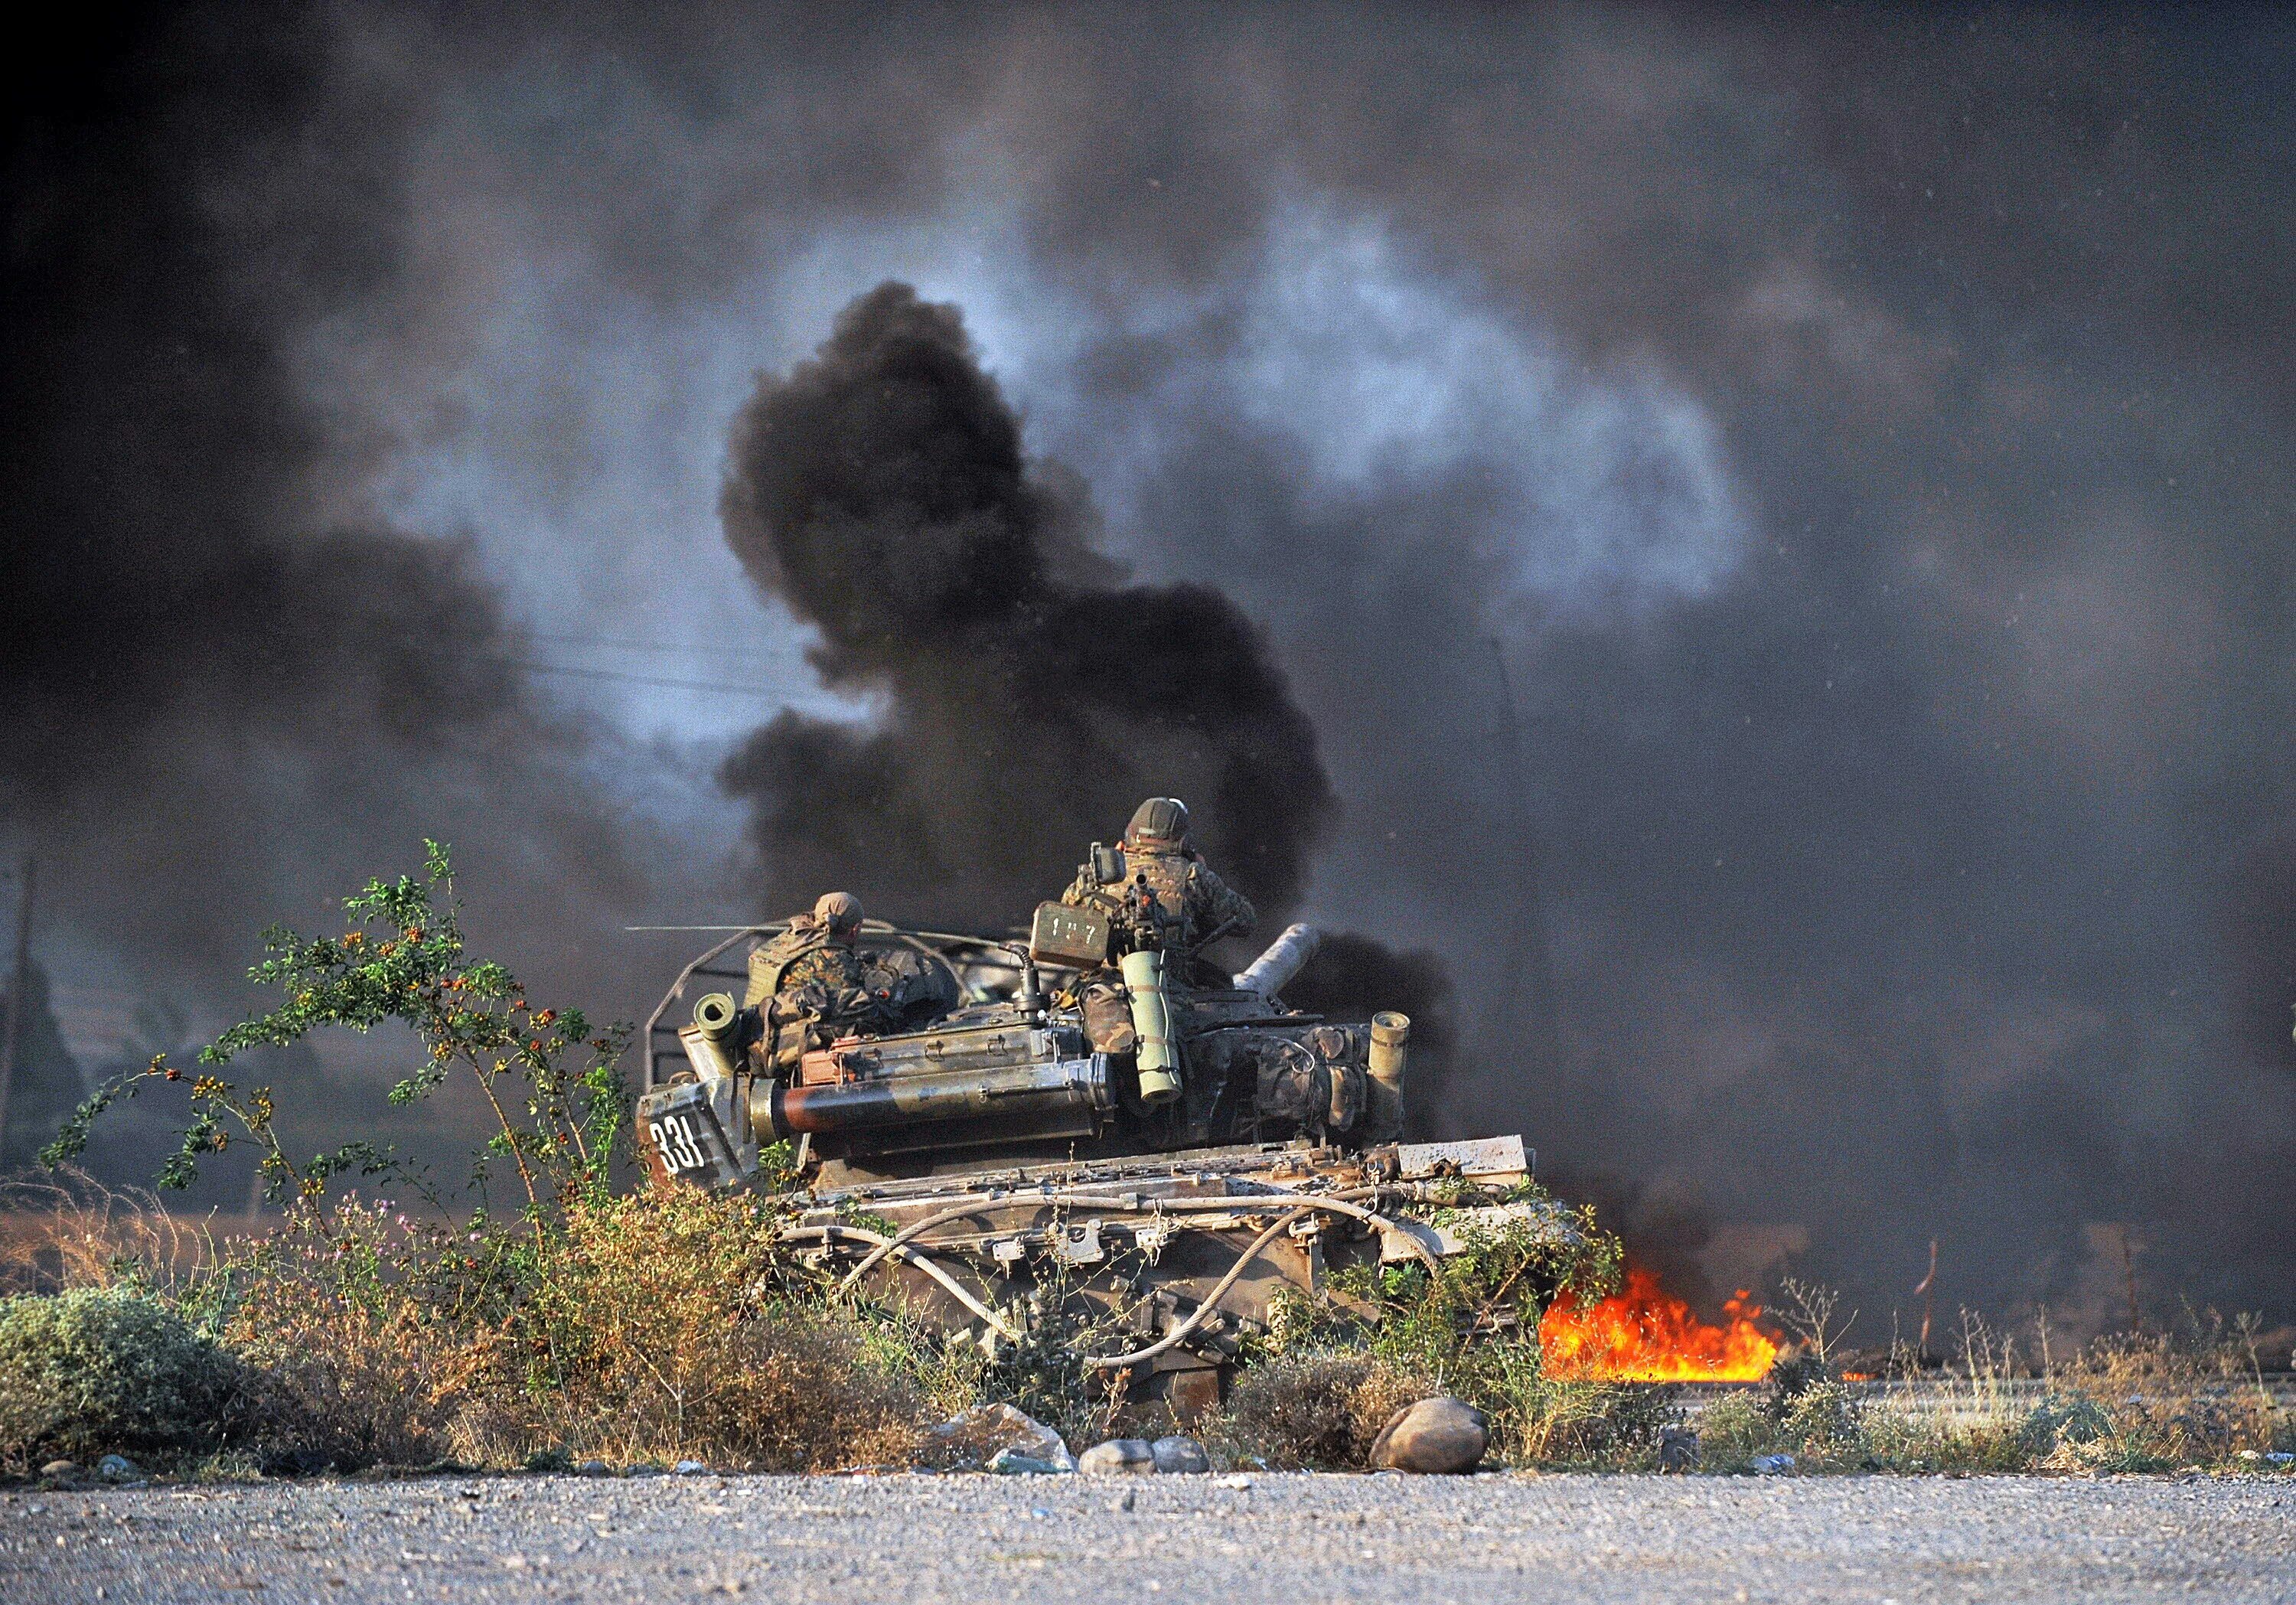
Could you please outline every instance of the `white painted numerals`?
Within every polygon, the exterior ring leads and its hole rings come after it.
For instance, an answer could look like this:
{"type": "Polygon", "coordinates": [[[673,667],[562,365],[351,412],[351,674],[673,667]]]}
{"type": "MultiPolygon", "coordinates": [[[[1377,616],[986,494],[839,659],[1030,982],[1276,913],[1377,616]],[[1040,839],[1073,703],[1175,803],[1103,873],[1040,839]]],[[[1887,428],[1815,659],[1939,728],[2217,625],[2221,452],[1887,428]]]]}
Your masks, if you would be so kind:
{"type": "Polygon", "coordinates": [[[709,1164],[691,1120],[686,1116],[672,1114],[649,1123],[649,1133],[657,1151],[662,1154],[668,1166],[673,1172],[683,1173],[709,1168],[709,1164]]]}

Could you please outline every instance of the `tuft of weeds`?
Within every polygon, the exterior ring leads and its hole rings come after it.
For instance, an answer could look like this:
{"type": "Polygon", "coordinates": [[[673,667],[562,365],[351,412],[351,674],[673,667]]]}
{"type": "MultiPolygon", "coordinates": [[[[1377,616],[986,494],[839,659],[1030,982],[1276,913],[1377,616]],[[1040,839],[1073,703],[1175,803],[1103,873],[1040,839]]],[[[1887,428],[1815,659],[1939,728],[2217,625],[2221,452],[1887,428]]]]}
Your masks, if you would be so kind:
{"type": "Polygon", "coordinates": [[[1257,1460],[1275,1470],[1357,1470],[1365,1465],[1374,1438],[1395,1410],[1442,1389],[1386,1360],[1360,1349],[1332,1348],[1274,1355],[1244,1370],[1233,1387],[1226,1411],[1210,1432],[1218,1445],[1231,1461],[1257,1460]]]}
{"type": "Polygon", "coordinates": [[[0,1209],[9,1216],[11,1229],[0,1244],[0,1293],[29,1293],[124,1285],[170,1294],[188,1290],[216,1259],[219,1246],[205,1224],[177,1216],[149,1189],[109,1187],[76,1166],[63,1165],[43,1175],[18,1175],[0,1184],[0,1209]]]}
{"type": "Polygon", "coordinates": [[[235,1358],[154,1294],[128,1285],[75,1289],[58,1295],[18,1295],[0,1301],[0,1463],[21,1473],[53,1457],[91,1461],[103,1453],[176,1457],[214,1450],[230,1435],[242,1388],[241,1368],[235,1358]]]}
{"type": "Polygon", "coordinates": [[[1546,1382],[1526,1404],[1513,1437],[1501,1445],[1504,1457],[1517,1464],[1551,1464],[1576,1469],[1633,1470],[1658,1470],[1659,1450],[1664,1431],[1681,1423],[1677,1386],[1660,1383],[1604,1383],[1573,1380],[1546,1382]]]}
{"type": "Polygon", "coordinates": [[[2152,1470],[2241,1462],[2243,1451],[2253,1456],[2287,1451],[2296,1441],[2296,1428],[2263,1385],[2249,1322],[2228,1324],[2212,1311],[2187,1316],[2177,1331],[2120,1335],[2095,1342],[2052,1378],[2053,1386],[2087,1408],[2082,1420],[2103,1419],[2106,1429],[2080,1436],[2060,1433],[2047,1460],[2054,1470],[2152,1470]]]}
{"type": "Polygon", "coordinates": [[[1708,1404],[1696,1420],[1702,1470],[1726,1473],[1742,1470],[1760,1456],[1778,1453],[1776,1421],[1757,1392],[1747,1390],[1732,1392],[1708,1404]]]}

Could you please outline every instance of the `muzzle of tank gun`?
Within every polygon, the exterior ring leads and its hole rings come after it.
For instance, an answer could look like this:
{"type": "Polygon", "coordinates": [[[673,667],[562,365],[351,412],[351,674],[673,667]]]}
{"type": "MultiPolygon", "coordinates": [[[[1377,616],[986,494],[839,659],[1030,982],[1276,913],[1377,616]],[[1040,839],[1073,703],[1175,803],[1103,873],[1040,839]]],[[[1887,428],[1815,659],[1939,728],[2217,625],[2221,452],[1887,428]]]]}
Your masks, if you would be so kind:
{"type": "Polygon", "coordinates": [[[746,1148],[753,1136],[734,1079],[742,1012],[730,993],[707,994],[696,1003],[693,1023],[679,1029],[678,1037],[691,1069],[709,1094],[709,1105],[718,1121],[737,1147],[746,1148]]]}
{"type": "Polygon", "coordinates": [[[1411,1023],[1407,1016],[1397,1011],[1374,1012],[1371,1020],[1371,1038],[1367,1068],[1372,1077],[1400,1094],[1407,1069],[1407,1049],[1411,1023]]]}
{"type": "Polygon", "coordinates": [[[1232,976],[1234,987],[1273,999],[1297,974],[1320,946],[1320,930],[1306,923],[1295,923],[1288,927],[1247,969],[1232,976]]]}
{"type": "Polygon", "coordinates": [[[728,1078],[734,1074],[733,1054],[739,1022],[739,1009],[730,993],[709,993],[696,1003],[693,1024],[680,1028],[677,1036],[690,1064],[701,1081],[713,1083],[728,1078]]]}

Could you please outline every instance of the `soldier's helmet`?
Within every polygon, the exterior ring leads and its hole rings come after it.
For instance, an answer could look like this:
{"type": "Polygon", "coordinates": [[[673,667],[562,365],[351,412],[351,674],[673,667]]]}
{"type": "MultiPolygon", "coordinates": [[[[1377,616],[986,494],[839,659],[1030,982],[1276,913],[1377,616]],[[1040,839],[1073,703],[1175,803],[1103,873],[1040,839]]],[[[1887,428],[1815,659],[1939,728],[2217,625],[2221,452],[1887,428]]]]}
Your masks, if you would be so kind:
{"type": "Polygon", "coordinates": [[[1189,839],[1189,817],[1187,809],[1178,798],[1153,798],[1144,800],[1136,811],[1126,831],[1126,844],[1150,847],[1185,847],[1189,839]]]}
{"type": "Polygon", "coordinates": [[[832,938],[847,940],[857,933],[864,917],[860,901],[850,893],[839,891],[825,894],[817,899],[813,911],[815,918],[832,938]]]}

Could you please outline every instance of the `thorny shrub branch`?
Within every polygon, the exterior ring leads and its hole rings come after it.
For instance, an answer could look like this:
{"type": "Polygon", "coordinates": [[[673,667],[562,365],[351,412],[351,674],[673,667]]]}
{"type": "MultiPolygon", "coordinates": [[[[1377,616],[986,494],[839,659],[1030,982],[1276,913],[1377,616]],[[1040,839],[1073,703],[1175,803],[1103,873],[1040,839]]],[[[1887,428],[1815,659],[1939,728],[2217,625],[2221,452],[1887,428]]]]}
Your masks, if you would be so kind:
{"type": "Polygon", "coordinates": [[[196,1180],[201,1160],[242,1141],[258,1145],[266,1200],[312,1212],[335,1176],[404,1174],[390,1149],[360,1141],[298,1164],[283,1147],[269,1086],[243,1087],[215,1073],[256,1047],[289,1045],[325,1027],[364,1033],[393,1020],[413,1030],[422,1058],[386,1095],[396,1107],[426,1099],[463,1069],[486,1099],[498,1123],[473,1168],[481,1190],[489,1159],[512,1162],[537,1229],[547,1208],[608,1196],[616,1138],[627,1122],[628,1093],[618,1065],[630,1035],[627,1025],[594,1030],[580,1010],[531,1007],[522,985],[499,962],[467,962],[448,849],[426,839],[424,874],[373,880],[344,903],[351,927],[338,936],[306,937],[281,925],[264,932],[265,958],[249,971],[249,979],[286,995],[280,1006],[233,1026],[198,1053],[195,1075],[155,1057],[148,1067],[111,1080],[84,1102],[40,1158],[52,1167],[79,1157],[104,1110],[155,1084],[190,1081],[189,1117],[179,1145],[158,1177],[160,1187],[181,1190],[196,1180]]]}

